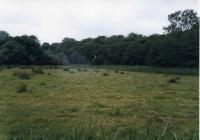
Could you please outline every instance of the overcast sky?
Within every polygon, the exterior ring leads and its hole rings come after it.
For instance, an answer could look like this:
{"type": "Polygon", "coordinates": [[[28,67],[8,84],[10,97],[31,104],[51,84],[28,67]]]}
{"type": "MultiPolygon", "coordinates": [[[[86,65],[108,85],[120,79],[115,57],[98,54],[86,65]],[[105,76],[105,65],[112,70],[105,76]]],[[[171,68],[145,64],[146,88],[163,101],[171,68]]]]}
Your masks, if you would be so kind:
{"type": "Polygon", "coordinates": [[[0,30],[4,30],[8,32],[12,36],[25,34],[32,35],[32,34],[37,36],[41,42],[59,42],[65,37],[71,37],[80,40],[84,38],[91,37],[95,37],[99,35],[105,35],[107,36],[119,34],[126,35],[131,32],[140,33],[140,34],[149,35],[155,33],[163,33],[162,27],[168,24],[167,19],[167,15],[177,10],[190,9],[198,10],[198,0],[0,0],[0,30]]]}

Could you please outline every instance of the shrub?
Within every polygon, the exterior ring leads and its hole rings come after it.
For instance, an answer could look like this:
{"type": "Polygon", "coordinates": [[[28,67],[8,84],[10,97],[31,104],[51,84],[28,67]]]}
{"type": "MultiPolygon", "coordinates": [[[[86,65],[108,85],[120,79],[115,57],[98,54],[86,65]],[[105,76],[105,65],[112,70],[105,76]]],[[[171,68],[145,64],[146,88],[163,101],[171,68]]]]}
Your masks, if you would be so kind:
{"type": "Polygon", "coordinates": [[[119,71],[117,70],[115,70],[115,73],[119,73],[119,71]]]}
{"type": "Polygon", "coordinates": [[[26,71],[16,71],[12,74],[15,76],[16,76],[20,79],[27,80],[31,78],[31,73],[26,71]]]}
{"type": "Polygon", "coordinates": [[[44,74],[44,73],[43,69],[39,68],[32,68],[32,73],[35,74],[44,74]]]}
{"type": "Polygon", "coordinates": [[[19,93],[22,93],[27,92],[27,86],[24,84],[22,84],[17,87],[17,91],[15,92],[19,93]]]}
{"type": "Polygon", "coordinates": [[[99,70],[97,69],[95,69],[95,72],[99,72],[99,70]]]}

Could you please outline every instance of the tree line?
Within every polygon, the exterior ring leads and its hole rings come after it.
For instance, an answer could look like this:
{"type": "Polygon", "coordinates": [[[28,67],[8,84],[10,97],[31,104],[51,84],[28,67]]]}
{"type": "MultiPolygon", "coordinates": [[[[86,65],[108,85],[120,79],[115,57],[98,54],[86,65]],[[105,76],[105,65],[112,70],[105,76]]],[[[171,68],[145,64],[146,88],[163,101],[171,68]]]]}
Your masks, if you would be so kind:
{"type": "Polygon", "coordinates": [[[27,35],[11,37],[6,31],[0,31],[0,65],[55,65],[78,64],[110,65],[142,65],[164,67],[198,67],[199,61],[199,19],[195,11],[188,9],[183,11],[178,11],[169,15],[168,18],[170,25],[163,27],[165,34],[154,34],[149,36],[145,36],[140,34],[132,33],[126,36],[120,35],[114,35],[109,37],[103,36],[99,36],[95,38],[89,38],[78,41],[72,38],[64,38],[62,42],[50,44],[46,42],[41,45],[36,36],[29,36],[27,35]]]}

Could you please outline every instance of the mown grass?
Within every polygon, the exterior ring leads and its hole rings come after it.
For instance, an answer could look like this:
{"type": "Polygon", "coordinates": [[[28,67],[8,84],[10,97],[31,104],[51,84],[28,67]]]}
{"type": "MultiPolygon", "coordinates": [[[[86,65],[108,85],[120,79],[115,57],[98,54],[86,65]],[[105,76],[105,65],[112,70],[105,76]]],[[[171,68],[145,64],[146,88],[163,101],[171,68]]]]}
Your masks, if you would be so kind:
{"type": "Polygon", "coordinates": [[[26,140],[38,140],[42,139],[49,140],[60,140],[64,139],[68,140],[108,140],[155,139],[160,140],[183,139],[194,140],[198,139],[198,75],[194,74],[194,70],[189,71],[185,74],[180,74],[181,69],[173,73],[167,74],[163,69],[159,71],[148,72],[145,67],[145,72],[141,71],[139,72],[127,70],[130,67],[117,67],[113,70],[107,67],[95,68],[97,67],[83,67],[77,66],[79,69],[74,66],[66,67],[50,67],[46,66],[41,68],[43,74],[36,74],[32,73],[32,69],[28,67],[7,69],[1,67],[0,78],[0,139],[11,140],[15,139],[26,140]],[[20,79],[12,74],[17,71],[25,71],[32,74],[30,79],[20,79]],[[20,93],[16,92],[20,85],[26,85],[27,89],[20,93]],[[170,79],[174,79],[178,82],[169,82],[170,79]],[[105,72],[109,76],[104,76],[105,72]]]}

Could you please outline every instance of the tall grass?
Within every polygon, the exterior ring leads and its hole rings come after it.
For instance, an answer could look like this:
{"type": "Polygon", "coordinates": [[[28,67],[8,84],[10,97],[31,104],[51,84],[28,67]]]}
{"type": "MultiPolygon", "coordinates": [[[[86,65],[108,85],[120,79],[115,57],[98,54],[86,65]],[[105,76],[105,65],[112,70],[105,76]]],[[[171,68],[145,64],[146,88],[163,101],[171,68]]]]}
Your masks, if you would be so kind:
{"type": "Polygon", "coordinates": [[[50,128],[42,128],[32,129],[27,127],[22,125],[24,124],[20,124],[17,128],[14,128],[18,131],[12,131],[6,136],[5,136],[4,140],[198,140],[198,131],[190,130],[183,135],[181,135],[177,134],[174,130],[166,125],[167,126],[160,127],[160,129],[155,127],[156,126],[148,126],[142,127],[139,129],[133,128],[135,127],[125,128],[121,128],[115,129],[117,130],[113,132],[109,131],[104,127],[102,125],[98,127],[95,123],[89,123],[86,125],[75,123],[74,125],[70,126],[67,128],[62,128],[58,126],[50,128]]]}

